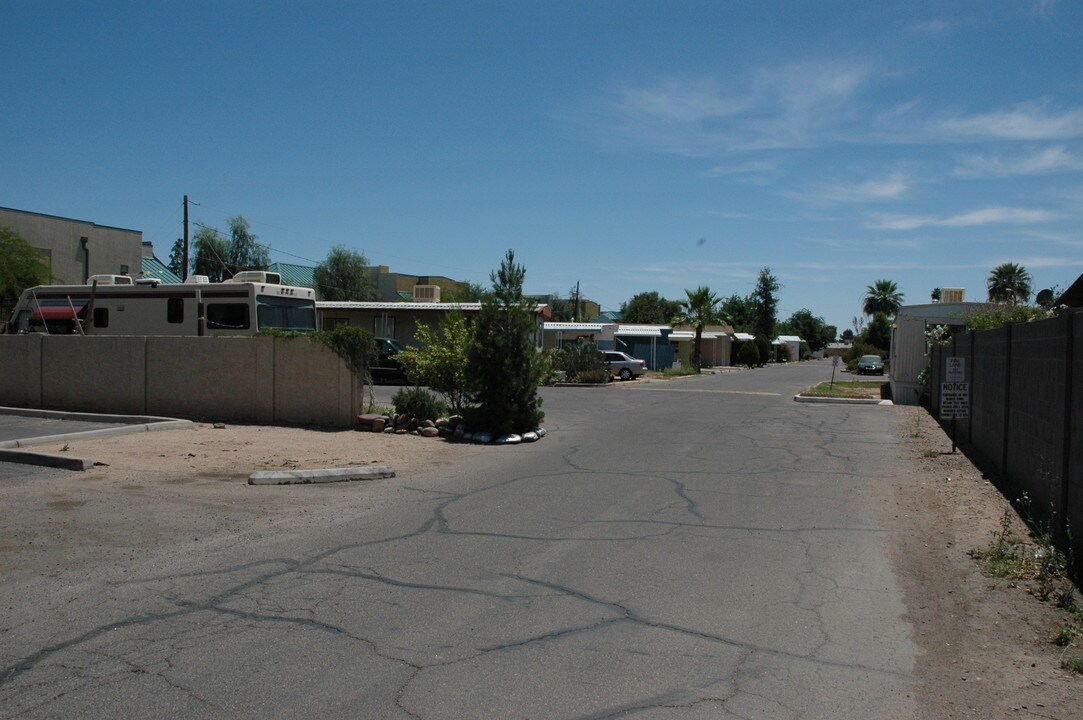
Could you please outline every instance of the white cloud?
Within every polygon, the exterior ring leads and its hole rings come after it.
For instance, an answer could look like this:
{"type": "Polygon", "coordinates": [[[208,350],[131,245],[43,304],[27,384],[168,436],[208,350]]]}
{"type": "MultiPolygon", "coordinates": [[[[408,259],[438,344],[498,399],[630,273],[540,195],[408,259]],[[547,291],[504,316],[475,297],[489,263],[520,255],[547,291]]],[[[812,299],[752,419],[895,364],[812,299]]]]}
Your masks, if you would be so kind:
{"type": "Polygon", "coordinates": [[[1020,175],[1035,175],[1074,171],[1083,169],[1083,158],[1073,155],[1065,146],[1054,146],[1013,157],[978,155],[964,156],[961,160],[961,165],[952,172],[955,176],[968,178],[1005,177],[1020,175]]]}
{"type": "Polygon", "coordinates": [[[941,19],[932,19],[915,23],[910,26],[911,33],[933,36],[940,36],[946,34],[952,26],[948,21],[941,19]]]}
{"type": "Polygon", "coordinates": [[[867,226],[874,229],[891,230],[910,230],[925,227],[966,227],[996,224],[1025,224],[1047,222],[1058,219],[1059,215],[1045,210],[1005,207],[989,207],[947,217],[940,217],[887,214],[878,215],[867,226]]]}
{"type": "Polygon", "coordinates": [[[1047,102],[1029,102],[1019,104],[1012,108],[976,115],[960,116],[932,123],[933,129],[955,136],[974,139],[990,138],[1024,140],[1045,140],[1075,138],[1083,135],[1083,107],[1057,111],[1050,110],[1047,102]]]}
{"type": "Polygon", "coordinates": [[[611,94],[609,102],[585,119],[598,135],[605,138],[619,137],[651,145],[667,152],[702,157],[738,150],[743,151],[772,148],[808,147],[832,139],[837,127],[852,116],[851,104],[872,75],[869,63],[840,60],[824,60],[758,68],[740,78],[723,81],[713,77],[686,78],[672,77],[641,85],[625,85],[611,94]]]}
{"type": "Polygon", "coordinates": [[[1074,258],[1039,256],[1024,258],[1020,258],[1016,256],[993,259],[986,261],[985,265],[991,267],[996,267],[1004,263],[1011,262],[1022,266],[1028,269],[1057,268],[1064,267],[1079,267],[1083,262],[1080,258],[1074,258]]]}
{"type": "Polygon", "coordinates": [[[702,172],[701,175],[708,177],[730,177],[757,182],[761,182],[780,176],[781,162],[777,159],[759,159],[729,164],[717,165],[702,172]]]}
{"type": "Polygon", "coordinates": [[[906,175],[901,172],[893,172],[886,177],[878,179],[870,179],[863,182],[850,184],[838,184],[826,186],[813,193],[810,198],[818,197],[823,200],[833,202],[858,202],[896,199],[904,195],[910,187],[910,182],[906,175]]]}

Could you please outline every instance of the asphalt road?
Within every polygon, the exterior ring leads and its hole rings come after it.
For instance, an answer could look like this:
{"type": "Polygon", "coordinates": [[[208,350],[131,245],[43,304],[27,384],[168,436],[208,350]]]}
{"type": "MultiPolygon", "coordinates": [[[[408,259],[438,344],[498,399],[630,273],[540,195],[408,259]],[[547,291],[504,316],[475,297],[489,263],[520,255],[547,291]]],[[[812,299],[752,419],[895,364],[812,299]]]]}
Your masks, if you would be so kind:
{"type": "Polygon", "coordinates": [[[830,375],[830,364],[816,362],[663,383],[632,383],[601,389],[545,389],[548,437],[532,445],[498,448],[467,464],[357,489],[373,495],[372,509],[335,525],[210,552],[176,554],[158,567],[113,568],[79,583],[71,601],[47,617],[33,616],[33,596],[0,609],[0,717],[148,717],[495,718],[899,718],[915,713],[915,656],[899,585],[888,560],[889,535],[877,513],[890,479],[905,472],[894,451],[897,429],[890,407],[795,404],[794,392],[830,375]]]}

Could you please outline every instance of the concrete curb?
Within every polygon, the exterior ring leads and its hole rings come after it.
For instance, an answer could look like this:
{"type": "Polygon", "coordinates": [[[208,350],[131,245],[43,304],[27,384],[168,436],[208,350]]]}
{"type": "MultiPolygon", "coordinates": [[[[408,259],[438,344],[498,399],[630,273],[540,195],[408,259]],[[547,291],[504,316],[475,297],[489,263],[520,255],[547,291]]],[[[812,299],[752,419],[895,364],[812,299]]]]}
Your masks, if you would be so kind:
{"type": "MultiPolygon", "coordinates": [[[[175,429],[190,429],[195,426],[191,421],[163,419],[161,422],[156,422],[113,427],[62,434],[34,437],[0,442],[0,449],[13,448],[21,448],[39,445],[117,435],[175,429]]],[[[91,416],[99,419],[104,416],[91,416]]]]}
{"type": "Polygon", "coordinates": [[[29,417],[106,422],[133,424],[145,424],[166,421],[177,421],[173,418],[155,416],[73,412],[10,407],[0,406],[0,414],[29,417]]]}
{"type": "Polygon", "coordinates": [[[889,400],[883,400],[859,398],[848,398],[820,397],[795,395],[793,401],[818,404],[845,404],[868,405],[880,405],[893,406],[893,401],[889,400]]]}
{"type": "Polygon", "coordinates": [[[283,485],[343,482],[359,480],[369,480],[394,477],[395,473],[394,469],[388,466],[333,468],[305,470],[273,471],[258,471],[251,474],[248,479],[248,485],[283,485]]]}
{"type": "Polygon", "coordinates": [[[71,456],[15,450],[7,449],[0,449],[0,462],[7,462],[41,466],[76,471],[84,471],[95,465],[93,460],[71,456]]]}

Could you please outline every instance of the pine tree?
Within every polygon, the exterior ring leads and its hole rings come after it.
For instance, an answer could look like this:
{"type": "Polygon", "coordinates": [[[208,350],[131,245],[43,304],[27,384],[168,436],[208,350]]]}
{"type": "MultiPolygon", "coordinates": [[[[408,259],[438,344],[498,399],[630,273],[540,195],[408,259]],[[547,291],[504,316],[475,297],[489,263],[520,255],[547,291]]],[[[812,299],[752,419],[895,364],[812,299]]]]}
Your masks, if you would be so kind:
{"type": "Polygon", "coordinates": [[[514,262],[514,251],[509,250],[499,269],[490,275],[493,286],[492,292],[484,298],[475,326],[475,337],[469,352],[470,375],[473,384],[472,397],[479,407],[471,425],[499,434],[522,433],[536,429],[543,417],[538,389],[544,374],[543,363],[535,347],[536,325],[533,316],[533,304],[523,298],[522,289],[526,269],[514,262]]]}

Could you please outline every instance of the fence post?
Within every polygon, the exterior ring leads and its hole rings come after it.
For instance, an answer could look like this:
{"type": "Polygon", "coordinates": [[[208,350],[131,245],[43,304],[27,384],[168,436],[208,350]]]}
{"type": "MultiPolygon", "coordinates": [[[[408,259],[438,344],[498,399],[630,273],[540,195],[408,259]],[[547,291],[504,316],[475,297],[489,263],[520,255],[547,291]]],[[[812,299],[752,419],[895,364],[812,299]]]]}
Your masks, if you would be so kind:
{"type": "Polygon", "coordinates": [[[1007,476],[1008,468],[1008,453],[1010,421],[1011,395],[1011,371],[1013,336],[1011,323],[1006,323],[1005,328],[1006,335],[1005,358],[1005,389],[1002,454],[1000,471],[1002,476],[1007,476]]]}

